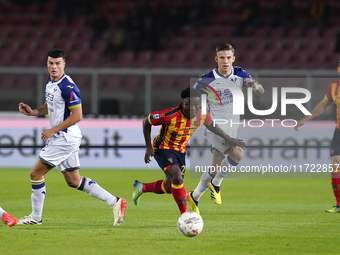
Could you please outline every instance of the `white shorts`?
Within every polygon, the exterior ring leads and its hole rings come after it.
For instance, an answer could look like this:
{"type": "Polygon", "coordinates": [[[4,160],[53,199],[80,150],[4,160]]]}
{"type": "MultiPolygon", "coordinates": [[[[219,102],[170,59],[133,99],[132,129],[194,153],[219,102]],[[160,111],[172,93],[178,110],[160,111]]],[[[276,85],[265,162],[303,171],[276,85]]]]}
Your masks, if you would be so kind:
{"type": "Polygon", "coordinates": [[[79,147],[81,142],[81,138],[75,140],[71,142],[67,142],[63,134],[55,135],[50,138],[47,142],[45,147],[41,151],[39,155],[39,159],[46,164],[52,167],[58,167],[61,172],[72,171],[80,168],[79,153],[79,147]]]}
{"type": "MultiPolygon", "coordinates": [[[[229,144],[225,142],[225,140],[221,137],[206,129],[205,132],[205,138],[208,140],[212,147],[212,149],[216,149],[219,153],[224,155],[227,154],[230,149],[230,148],[229,144]]],[[[230,137],[235,138],[236,138],[237,132],[236,130],[229,130],[226,132],[230,137]]]]}

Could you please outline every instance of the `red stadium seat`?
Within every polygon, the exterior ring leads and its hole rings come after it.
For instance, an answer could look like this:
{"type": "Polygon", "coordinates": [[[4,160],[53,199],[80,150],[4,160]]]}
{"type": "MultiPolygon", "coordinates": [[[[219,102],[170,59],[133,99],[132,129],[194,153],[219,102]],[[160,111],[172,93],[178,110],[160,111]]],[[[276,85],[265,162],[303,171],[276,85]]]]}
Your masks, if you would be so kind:
{"type": "Polygon", "coordinates": [[[269,42],[267,45],[267,46],[266,50],[270,52],[275,53],[282,51],[283,47],[283,43],[281,41],[277,41],[276,40],[269,42]]]}
{"type": "Polygon", "coordinates": [[[34,75],[22,75],[18,76],[15,83],[15,87],[21,89],[35,89],[37,88],[36,77],[35,79],[34,75]]]}
{"type": "Polygon", "coordinates": [[[134,58],[134,52],[132,51],[124,51],[120,53],[119,54],[115,62],[115,65],[118,67],[132,67],[134,58]]]}
{"type": "Polygon", "coordinates": [[[175,77],[173,76],[155,76],[153,79],[153,86],[152,88],[156,90],[164,89],[165,90],[169,90],[174,89],[175,85],[175,77]]]}
{"type": "Polygon", "coordinates": [[[301,43],[295,40],[290,40],[285,43],[284,42],[283,49],[284,51],[292,53],[295,53],[300,51],[300,47],[301,43]]]}
{"type": "Polygon", "coordinates": [[[168,65],[169,56],[169,52],[165,51],[159,51],[161,52],[157,52],[154,54],[154,58],[152,62],[152,66],[156,68],[160,68],[167,67],[168,65]]]}
{"type": "Polygon", "coordinates": [[[150,66],[151,64],[152,55],[152,51],[148,51],[143,51],[138,53],[136,59],[133,63],[134,66],[137,67],[142,67],[146,68],[150,66]]]}
{"type": "Polygon", "coordinates": [[[105,75],[100,75],[99,78],[98,83],[99,81],[99,89],[106,89],[110,90],[115,89],[120,89],[124,87],[124,85],[122,81],[122,77],[118,75],[119,76],[105,75]]]}
{"type": "Polygon", "coordinates": [[[269,69],[273,67],[273,61],[275,57],[275,52],[271,51],[264,51],[266,52],[259,53],[258,56],[258,60],[254,63],[257,68],[264,69],[269,69]]]}
{"type": "Polygon", "coordinates": [[[14,74],[8,74],[4,75],[1,75],[0,78],[0,88],[5,89],[10,89],[14,87],[16,82],[16,75],[14,74]]]}
{"type": "Polygon", "coordinates": [[[133,90],[144,90],[144,80],[142,76],[131,76],[127,77],[124,77],[123,79],[124,89],[133,90]]]}
{"type": "Polygon", "coordinates": [[[9,52],[6,51],[2,52],[0,60],[0,66],[4,67],[8,65],[10,63],[12,56],[12,52],[9,52]]]}
{"type": "Polygon", "coordinates": [[[315,53],[311,55],[309,64],[309,68],[318,69],[325,69],[326,67],[326,63],[328,58],[328,54],[323,52],[315,52],[315,53]]]}
{"type": "Polygon", "coordinates": [[[308,68],[309,54],[304,52],[299,52],[293,56],[293,67],[299,69],[304,69],[308,68]]]}
{"type": "Polygon", "coordinates": [[[187,55],[187,51],[177,51],[173,53],[172,53],[168,62],[169,67],[178,68],[183,68],[185,66],[187,55]]]}
{"type": "Polygon", "coordinates": [[[204,56],[205,55],[195,51],[188,54],[187,68],[202,68],[203,66],[204,56]]]}
{"type": "Polygon", "coordinates": [[[10,63],[9,61],[9,66],[19,67],[23,66],[27,66],[28,64],[28,59],[30,52],[25,51],[21,51],[19,52],[18,52],[12,57],[10,63]]]}
{"type": "Polygon", "coordinates": [[[301,29],[299,28],[293,28],[289,30],[288,33],[288,37],[294,39],[301,37],[302,33],[301,29]]]}
{"type": "Polygon", "coordinates": [[[82,52],[81,54],[81,52],[73,51],[69,53],[65,53],[67,54],[66,57],[66,62],[67,66],[72,67],[77,67],[81,65],[82,52]]]}
{"type": "Polygon", "coordinates": [[[101,55],[96,52],[88,51],[84,51],[82,61],[80,62],[80,66],[83,67],[96,67],[98,64],[99,58],[100,56],[101,55]]]}
{"type": "Polygon", "coordinates": [[[290,69],[292,66],[292,55],[296,53],[290,52],[292,51],[287,50],[277,54],[273,65],[281,69],[290,69]]]}

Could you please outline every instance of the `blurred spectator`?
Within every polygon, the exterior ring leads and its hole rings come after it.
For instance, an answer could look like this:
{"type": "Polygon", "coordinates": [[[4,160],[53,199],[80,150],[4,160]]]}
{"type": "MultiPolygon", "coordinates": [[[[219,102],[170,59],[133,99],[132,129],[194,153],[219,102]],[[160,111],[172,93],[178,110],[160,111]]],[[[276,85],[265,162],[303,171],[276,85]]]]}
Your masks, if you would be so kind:
{"type": "Polygon", "coordinates": [[[273,16],[269,21],[269,27],[270,29],[274,29],[278,27],[282,27],[287,30],[289,30],[293,26],[295,19],[295,14],[296,14],[294,5],[292,4],[291,0],[283,0],[282,4],[281,5],[277,5],[274,7],[273,16]]]}
{"type": "Polygon", "coordinates": [[[112,58],[116,56],[119,51],[123,49],[124,45],[125,32],[120,22],[119,23],[115,23],[108,29],[106,34],[105,35],[106,43],[106,47],[103,53],[103,57],[107,57],[112,58]]]}
{"type": "Polygon", "coordinates": [[[239,18],[235,25],[235,32],[234,30],[235,35],[239,35],[240,36],[244,34],[244,29],[248,26],[258,27],[260,24],[260,8],[258,3],[257,0],[246,0],[242,6],[241,4],[240,11],[239,9],[240,14],[239,18]]]}
{"type": "Polygon", "coordinates": [[[92,44],[94,41],[103,39],[105,33],[109,27],[109,23],[107,19],[103,15],[99,14],[96,14],[96,15],[92,21],[91,25],[92,29],[90,36],[90,43],[92,44]]]}
{"type": "Polygon", "coordinates": [[[320,0],[316,0],[311,4],[309,13],[310,17],[310,21],[311,25],[320,29],[324,29],[329,23],[330,21],[329,16],[330,18],[330,8],[327,2],[328,1],[320,0]]]}
{"type": "Polygon", "coordinates": [[[143,31],[141,35],[141,43],[140,41],[141,46],[140,50],[159,50],[160,48],[160,38],[157,31],[154,26],[153,21],[151,18],[144,18],[143,27],[143,31]]]}

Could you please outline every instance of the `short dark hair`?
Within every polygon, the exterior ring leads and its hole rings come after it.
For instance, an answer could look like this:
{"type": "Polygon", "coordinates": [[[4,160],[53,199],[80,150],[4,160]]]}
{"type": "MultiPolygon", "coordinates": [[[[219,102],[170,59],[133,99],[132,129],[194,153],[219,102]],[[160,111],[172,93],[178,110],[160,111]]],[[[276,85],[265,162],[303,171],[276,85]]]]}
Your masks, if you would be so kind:
{"type": "Polygon", "coordinates": [[[49,57],[56,58],[61,58],[59,57],[63,58],[64,62],[65,60],[65,56],[66,58],[65,52],[63,50],[59,49],[55,48],[57,49],[53,49],[48,52],[47,56],[49,57]]]}
{"type": "Polygon", "coordinates": [[[194,89],[189,87],[181,91],[181,98],[184,99],[188,97],[200,97],[201,95],[201,93],[196,89],[194,89]]]}
{"type": "Polygon", "coordinates": [[[235,50],[231,44],[227,43],[223,43],[218,45],[217,45],[216,49],[216,53],[218,53],[220,51],[227,51],[231,50],[235,56],[235,50]]]}

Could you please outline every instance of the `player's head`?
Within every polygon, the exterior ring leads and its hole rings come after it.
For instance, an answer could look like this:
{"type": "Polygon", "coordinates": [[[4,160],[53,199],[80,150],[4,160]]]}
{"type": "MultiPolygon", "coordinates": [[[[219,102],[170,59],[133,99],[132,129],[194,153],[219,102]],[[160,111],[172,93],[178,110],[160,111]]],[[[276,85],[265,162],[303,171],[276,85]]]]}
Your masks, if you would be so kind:
{"type": "Polygon", "coordinates": [[[187,117],[192,118],[196,117],[200,107],[200,93],[197,89],[193,89],[188,87],[188,88],[185,89],[181,91],[182,105],[183,111],[184,113],[187,117]]]}
{"type": "Polygon", "coordinates": [[[231,72],[232,67],[233,63],[235,60],[235,50],[230,43],[223,43],[223,44],[219,44],[216,48],[216,52],[215,61],[217,62],[218,68],[218,72],[223,75],[225,76],[230,74],[231,72]]]}
{"type": "Polygon", "coordinates": [[[52,81],[55,81],[61,78],[64,74],[64,70],[66,62],[65,61],[65,52],[60,49],[53,49],[49,51],[47,55],[47,63],[48,71],[51,77],[52,81]]]}

